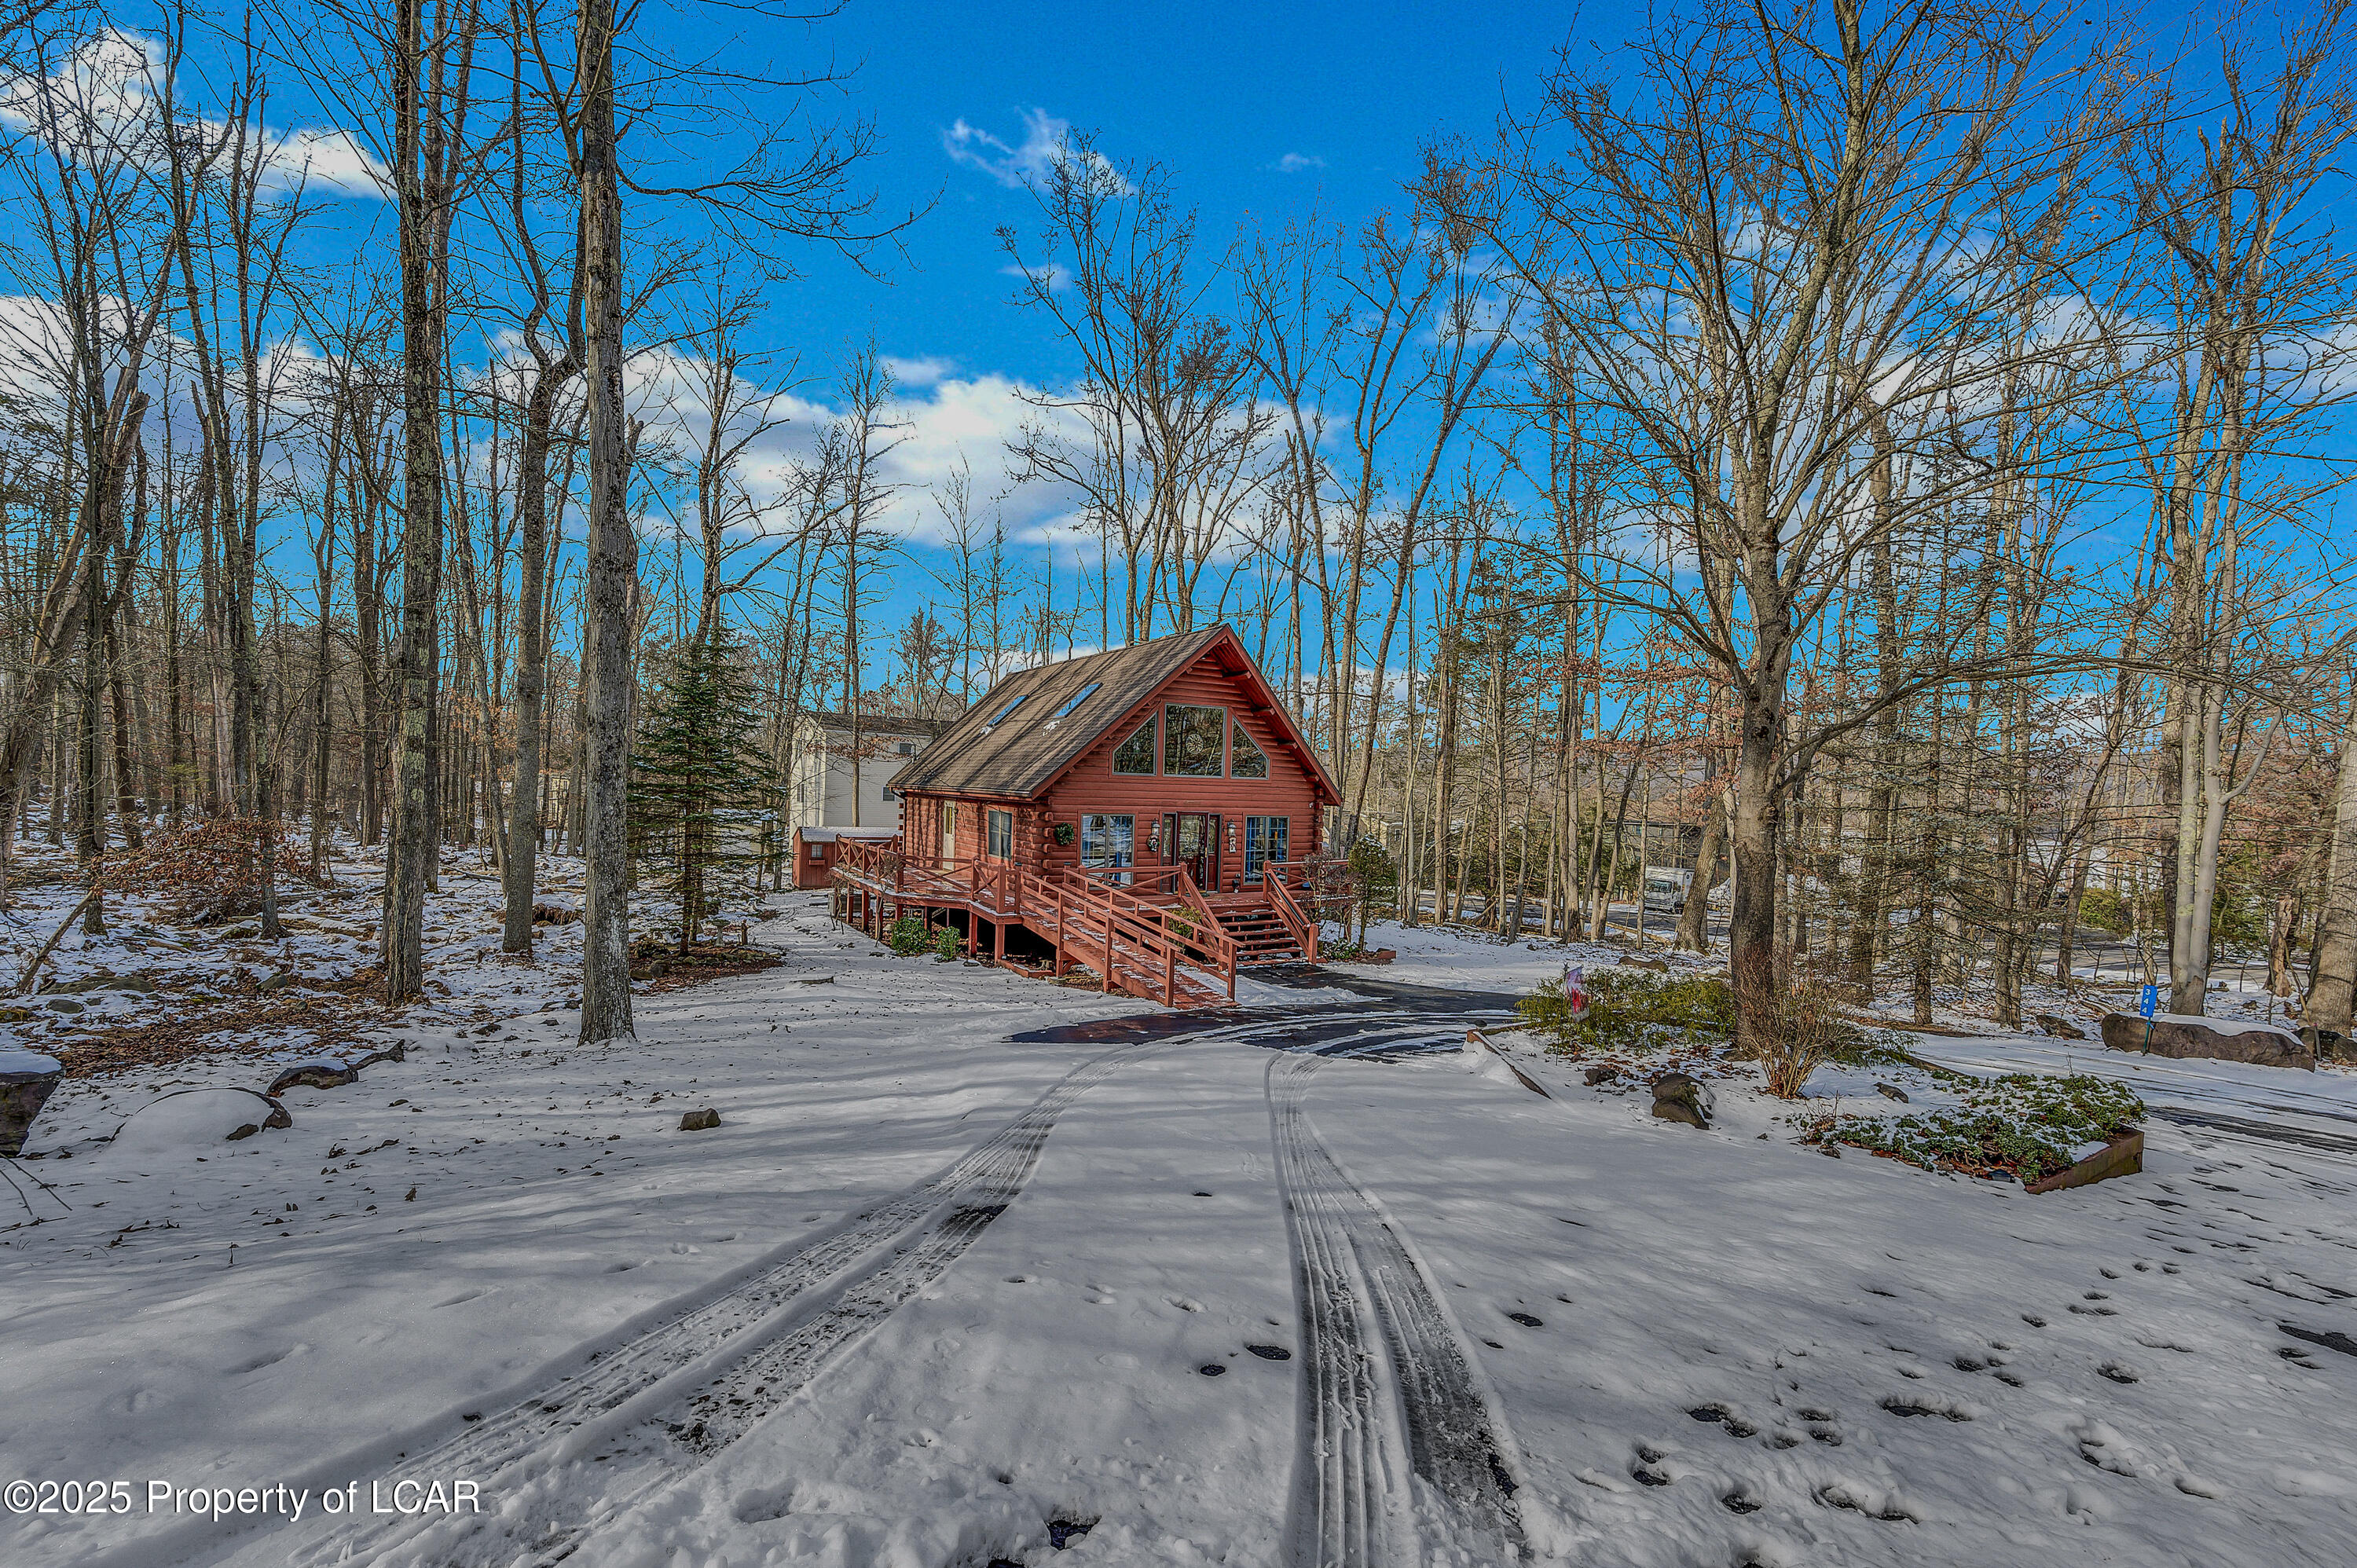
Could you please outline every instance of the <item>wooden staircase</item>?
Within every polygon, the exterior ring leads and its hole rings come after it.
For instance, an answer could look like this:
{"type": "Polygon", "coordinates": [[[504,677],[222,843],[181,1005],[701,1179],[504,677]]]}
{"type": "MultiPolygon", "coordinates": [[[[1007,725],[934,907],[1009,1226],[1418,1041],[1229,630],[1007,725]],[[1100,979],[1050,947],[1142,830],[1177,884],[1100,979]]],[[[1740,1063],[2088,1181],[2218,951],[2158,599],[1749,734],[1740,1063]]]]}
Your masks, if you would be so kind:
{"type": "MultiPolygon", "coordinates": [[[[975,952],[980,922],[1022,923],[1053,946],[1057,978],[1078,967],[1094,975],[1103,988],[1182,1008],[1233,1004],[1235,971],[1244,965],[1316,961],[1323,869],[1301,864],[1269,864],[1253,887],[1206,895],[1183,867],[1124,871],[1121,884],[1066,867],[1051,876],[1006,862],[907,854],[896,841],[845,842],[832,868],[835,913],[881,940],[890,920],[910,912],[931,923],[941,911],[966,911],[965,950],[975,952]]],[[[999,957],[999,961],[1028,973],[1043,972],[999,957]]]]}
{"type": "Polygon", "coordinates": [[[1298,932],[1269,899],[1232,897],[1214,903],[1214,912],[1221,926],[1235,942],[1238,963],[1243,966],[1308,961],[1310,956],[1303,948],[1298,932]]]}

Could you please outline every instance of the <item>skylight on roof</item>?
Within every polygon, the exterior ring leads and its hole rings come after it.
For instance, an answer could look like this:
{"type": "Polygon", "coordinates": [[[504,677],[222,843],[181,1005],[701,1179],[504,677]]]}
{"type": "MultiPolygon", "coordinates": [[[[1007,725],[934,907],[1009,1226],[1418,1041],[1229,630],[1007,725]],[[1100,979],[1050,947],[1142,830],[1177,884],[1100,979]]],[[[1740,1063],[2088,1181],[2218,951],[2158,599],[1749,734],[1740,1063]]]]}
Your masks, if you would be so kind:
{"type": "Polygon", "coordinates": [[[1005,720],[1025,699],[1024,695],[1019,694],[1003,705],[988,722],[986,727],[993,727],[1005,720]]]}
{"type": "Polygon", "coordinates": [[[1060,719],[1072,712],[1101,688],[1101,682],[1092,682],[1084,687],[1050,715],[1051,720],[1060,719]]]}

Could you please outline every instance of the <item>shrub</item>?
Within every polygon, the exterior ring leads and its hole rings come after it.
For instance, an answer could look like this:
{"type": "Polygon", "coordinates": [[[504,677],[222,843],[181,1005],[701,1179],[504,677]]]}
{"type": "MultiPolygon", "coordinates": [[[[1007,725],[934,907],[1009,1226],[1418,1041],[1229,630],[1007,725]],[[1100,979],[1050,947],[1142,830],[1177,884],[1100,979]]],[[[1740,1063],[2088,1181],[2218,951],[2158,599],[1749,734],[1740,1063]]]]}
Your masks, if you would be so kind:
{"type": "Polygon", "coordinates": [[[1861,1032],[1840,1015],[1838,999],[1833,988],[1822,982],[1789,977],[1782,984],[1770,983],[1743,996],[1743,1009],[1751,1023],[1750,1053],[1761,1065],[1769,1093],[1782,1099],[1796,1099],[1815,1069],[1852,1046],[1861,1032]]]}
{"type": "Polygon", "coordinates": [[[2079,910],[2080,923],[2118,936],[2126,936],[2133,927],[2133,912],[2126,899],[2111,888],[2098,886],[2088,888],[2082,897],[2079,910]]]}
{"type": "Polygon", "coordinates": [[[958,932],[953,929],[945,925],[939,929],[932,941],[933,950],[938,958],[944,960],[952,960],[961,956],[962,940],[958,932]]]}
{"type": "Polygon", "coordinates": [[[1673,977],[1642,971],[1608,970],[1588,980],[1589,1005],[1586,1019],[1574,1021],[1560,982],[1550,981],[1517,1004],[1517,1011],[1534,1025],[1555,1050],[1641,1049],[1692,1043],[1697,1035],[1721,1041],[1731,1034],[1734,1022],[1733,996],[1725,980],[1710,977],[1673,977]]]}
{"type": "Polygon", "coordinates": [[[261,911],[263,900],[263,872],[273,855],[279,875],[302,878],[308,866],[287,847],[283,825],[268,817],[232,815],[197,819],[151,833],[144,849],[107,859],[102,869],[103,883],[112,890],[164,895],[171,918],[203,925],[237,919],[261,911]]]}
{"type": "Polygon", "coordinates": [[[2030,1183],[2070,1167],[2076,1146],[2107,1140],[2130,1129],[2145,1113],[2140,1099],[2118,1082],[2085,1075],[2057,1078],[2018,1073],[1971,1083],[1959,1106],[1915,1113],[1819,1122],[1803,1141],[1834,1142],[1890,1155],[1930,1169],[1943,1163],[1967,1174],[1986,1176],[2003,1170],[2030,1183]]]}
{"type": "Polygon", "coordinates": [[[886,940],[894,953],[900,956],[911,956],[930,950],[934,940],[927,924],[920,917],[904,914],[886,928],[886,940]]]}

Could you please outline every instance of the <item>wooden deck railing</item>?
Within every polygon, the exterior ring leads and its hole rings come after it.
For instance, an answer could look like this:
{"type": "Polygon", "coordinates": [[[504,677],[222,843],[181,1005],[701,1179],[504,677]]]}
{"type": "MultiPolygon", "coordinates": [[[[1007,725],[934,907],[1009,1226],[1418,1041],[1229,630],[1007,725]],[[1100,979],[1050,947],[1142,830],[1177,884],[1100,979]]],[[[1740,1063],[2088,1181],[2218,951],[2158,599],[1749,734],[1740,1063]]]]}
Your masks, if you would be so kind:
{"type": "MultiPolygon", "coordinates": [[[[1116,983],[1175,1007],[1197,1004],[1212,995],[1195,976],[1221,984],[1232,1002],[1238,948],[1180,866],[1145,873],[1146,882],[1180,884],[1160,902],[1070,869],[1049,876],[1006,861],[906,854],[896,840],[841,840],[834,869],[838,885],[857,888],[882,906],[909,904],[959,907],[1003,922],[1021,918],[1048,935],[1058,946],[1060,975],[1079,950],[1092,958],[1106,990],[1116,983]]],[[[977,933],[970,920],[966,946],[974,951],[977,933]]]]}

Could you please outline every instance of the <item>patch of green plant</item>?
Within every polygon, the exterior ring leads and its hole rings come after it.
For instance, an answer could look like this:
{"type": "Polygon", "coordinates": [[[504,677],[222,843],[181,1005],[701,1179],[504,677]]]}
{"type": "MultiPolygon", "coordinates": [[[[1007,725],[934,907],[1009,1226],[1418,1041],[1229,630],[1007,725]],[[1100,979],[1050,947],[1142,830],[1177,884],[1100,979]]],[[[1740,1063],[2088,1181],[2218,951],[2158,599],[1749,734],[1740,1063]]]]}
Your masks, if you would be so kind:
{"type": "Polygon", "coordinates": [[[943,926],[939,929],[932,941],[933,950],[937,957],[943,960],[952,960],[961,956],[962,940],[958,932],[951,927],[943,926]]]}
{"type": "Polygon", "coordinates": [[[2058,1078],[2018,1073],[1980,1082],[1964,1091],[1963,1105],[1910,1114],[1829,1120],[1812,1127],[1803,1143],[1835,1142],[1899,1158],[1931,1170],[1944,1163],[1969,1175],[2008,1172],[2028,1184],[2072,1166],[2074,1147],[2112,1138],[2142,1119],[2145,1106],[2138,1097],[2118,1082],[2086,1075],[2058,1078]]]}
{"type": "Polygon", "coordinates": [[[934,939],[926,922],[918,916],[903,915],[886,928],[886,940],[892,951],[898,956],[912,956],[933,950],[934,939]]]}
{"type": "Polygon", "coordinates": [[[1546,981],[1534,994],[1519,1000],[1516,1010],[1555,1051],[1569,1053],[1591,1050],[1652,1049],[1701,1043],[1720,1044],[1732,1034],[1736,1015],[1731,989],[1722,978],[1667,975],[1642,970],[1607,970],[1588,979],[1589,1004],[1586,1018],[1574,1020],[1560,981],[1546,981]]]}
{"type": "Polygon", "coordinates": [[[1908,1036],[1897,1030],[1852,1026],[1842,1031],[1828,1059],[1843,1066],[1854,1068],[1889,1069],[1910,1067],[1931,1071],[1936,1076],[1950,1071],[1919,1060],[1912,1056],[1908,1036]]]}

